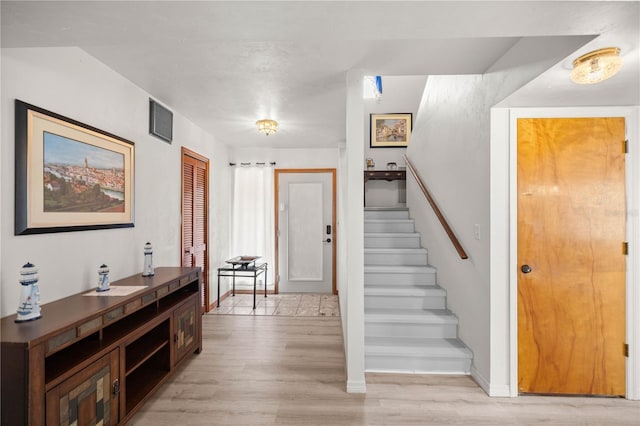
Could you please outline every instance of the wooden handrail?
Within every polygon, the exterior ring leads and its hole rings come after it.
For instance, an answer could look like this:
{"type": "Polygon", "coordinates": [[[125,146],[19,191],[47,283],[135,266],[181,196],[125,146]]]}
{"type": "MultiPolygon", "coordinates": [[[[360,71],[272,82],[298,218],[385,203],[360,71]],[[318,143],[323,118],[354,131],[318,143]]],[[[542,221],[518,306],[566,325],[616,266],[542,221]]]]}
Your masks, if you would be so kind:
{"type": "Polygon", "coordinates": [[[461,259],[468,259],[468,256],[457,238],[447,222],[432,196],[418,174],[413,165],[406,155],[402,155],[405,161],[409,170],[415,179],[417,183],[444,229],[449,238],[461,259]]]}

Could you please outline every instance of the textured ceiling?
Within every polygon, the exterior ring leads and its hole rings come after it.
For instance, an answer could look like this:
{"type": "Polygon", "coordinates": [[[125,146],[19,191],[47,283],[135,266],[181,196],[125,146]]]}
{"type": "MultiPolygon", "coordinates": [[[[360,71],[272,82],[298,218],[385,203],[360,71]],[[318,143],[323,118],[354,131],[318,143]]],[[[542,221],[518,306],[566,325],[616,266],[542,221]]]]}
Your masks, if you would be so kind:
{"type": "MultiPolygon", "coordinates": [[[[283,2],[211,1],[130,1],[20,2],[2,1],[2,48],[66,46],[80,47],[167,105],[214,134],[218,139],[233,146],[314,147],[344,144],[345,114],[345,75],[349,69],[359,69],[371,74],[390,75],[478,74],[486,72],[515,45],[530,45],[537,61],[549,63],[550,70],[512,99],[514,104],[544,103],[543,89],[553,87],[553,97],[569,102],[577,89],[565,76],[567,58],[594,36],[603,34],[584,48],[607,42],[622,47],[626,65],[615,86],[593,89],[579,102],[587,104],[619,92],[627,103],[637,102],[639,2],[551,2],[497,1],[446,2],[288,1],[283,2]],[[278,119],[281,131],[267,139],[256,132],[254,122],[263,116],[278,119]],[[559,39],[572,39],[574,43],[559,43],[559,39]]],[[[509,52],[510,67],[526,66],[532,58],[527,52],[509,52]]]]}

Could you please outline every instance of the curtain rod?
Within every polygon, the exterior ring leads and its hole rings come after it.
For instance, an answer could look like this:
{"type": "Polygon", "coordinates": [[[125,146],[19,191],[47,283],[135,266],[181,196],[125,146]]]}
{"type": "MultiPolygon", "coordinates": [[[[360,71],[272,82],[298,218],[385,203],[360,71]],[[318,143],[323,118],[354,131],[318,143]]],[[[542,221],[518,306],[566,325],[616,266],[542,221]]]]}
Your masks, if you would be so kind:
{"type": "MultiPolygon", "coordinates": [[[[239,166],[249,166],[253,165],[258,166],[263,166],[267,165],[267,163],[265,162],[257,162],[253,163],[249,162],[242,162],[238,164],[241,165],[239,166]]],[[[276,162],[269,162],[268,165],[275,166],[276,164],[276,162]]],[[[237,163],[230,162],[229,165],[232,166],[236,166],[237,164],[237,163]]]]}

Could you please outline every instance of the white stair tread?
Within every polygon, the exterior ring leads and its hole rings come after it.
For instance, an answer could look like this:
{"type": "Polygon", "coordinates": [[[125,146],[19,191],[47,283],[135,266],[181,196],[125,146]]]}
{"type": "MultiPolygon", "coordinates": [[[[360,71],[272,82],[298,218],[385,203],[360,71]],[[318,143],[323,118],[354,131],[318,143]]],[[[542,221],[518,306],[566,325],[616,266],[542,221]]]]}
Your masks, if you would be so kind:
{"type": "Polygon", "coordinates": [[[364,207],[365,212],[366,211],[409,211],[409,207],[375,207],[372,206],[368,207],[364,207]]]}
{"type": "Polygon", "coordinates": [[[420,234],[416,232],[365,232],[364,235],[365,238],[390,238],[394,237],[411,238],[415,238],[420,236],[420,234]]]}
{"type": "Polygon", "coordinates": [[[446,309],[410,309],[388,308],[367,308],[365,311],[365,322],[407,323],[442,324],[458,324],[458,318],[446,309]]]}
{"type": "Polygon", "coordinates": [[[379,286],[365,286],[364,292],[365,296],[413,296],[417,297],[440,296],[446,296],[446,291],[440,287],[434,285],[428,286],[406,285],[394,285],[389,287],[379,286]]]}
{"type": "Polygon", "coordinates": [[[437,357],[445,356],[449,358],[463,358],[470,359],[473,353],[458,339],[422,338],[398,337],[383,337],[367,336],[365,339],[365,355],[372,355],[416,356],[437,357]]]}
{"type": "Polygon", "coordinates": [[[423,248],[365,248],[364,251],[365,253],[374,254],[391,253],[395,254],[416,253],[422,254],[427,252],[427,250],[423,248]]]}
{"type": "Polygon", "coordinates": [[[414,219],[409,218],[401,219],[393,219],[389,218],[373,219],[368,218],[364,220],[364,224],[371,223],[406,223],[408,222],[413,223],[414,219]]]}
{"type": "Polygon", "coordinates": [[[364,265],[364,273],[402,273],[406,274],[413,273],[436,273],[436,269],[430,266],[402,265],[364,265]]]}

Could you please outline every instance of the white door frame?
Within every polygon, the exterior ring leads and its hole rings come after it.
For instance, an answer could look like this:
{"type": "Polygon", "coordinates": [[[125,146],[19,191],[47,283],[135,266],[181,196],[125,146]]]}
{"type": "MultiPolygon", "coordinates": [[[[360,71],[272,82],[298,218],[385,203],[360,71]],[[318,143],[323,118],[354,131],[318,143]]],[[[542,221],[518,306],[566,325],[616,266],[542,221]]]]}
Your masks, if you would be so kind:
{"type": "Polygon", "coordinates": [[[275,265],[274,282],[275,282],[274,293],[279,294],[279,278],[280,274],[279,267],[279,207],[279,180],[280,174],[287,173],[330,173],[332,176],[332,189],[331,193],[332,201],[332,228],[333,232],[332,239],[332,293],[337,294],[336,278],[337,274],[336,255],[336,250],[338,238],[336,224],[336,168],[323,168],[319,169],[274,169],[274,218],[275,246],[274,261],[275,265]]]}
{"type": "MultiPolygon", "coordinates": [[[[630,142],[626,161],[627,241],[630,249],[626,267],[626,337],[630,355],[626,363],[626,399],[640,400],[640,134],[638,115],[640,107],[518,108],[492,111],[492,143],[495,136],[497,139],[497,149],[492,153],[491,192],[491,203],[492,258],[501,253],[508,253],[508,257],[492,259],[492,308],[491,333],[505,329],[498,324],[505,312],[500,305],[508,307],[509,343],[508,395],[504,395],[505,388],[501,388],[498,377],[494,377],[493,370],[491,382],[496,379],[496,389],[492,393],[490,384],[489,395],[518,396],[518,365],[517,364],[517,147],[516,121],[518,118],[560,118],[560,117],[625,117],[627,138],[630,142]],[[493,127],[508,122],[508,136],[493,127]],[[504,176],[504,170],[509,170],[509,182],[500,182],[500,175],[504,176]],[[505,287],[502,284],[507,277],[507,295],[501,294],[505,287]],[[508,148],[508,155],[499,148],[508,148]],[[501,224],[508,224],[508,230],[501,224]],[[508,206],[507,210],[499,206],[508,206]]],[[[494,369],[499,365],[499,358],[492,355],[491,367],[494,369]]],[[[494,342],[501,338],[497,332],[495,338],[492,338],[492,350],[494,342]]]]}

